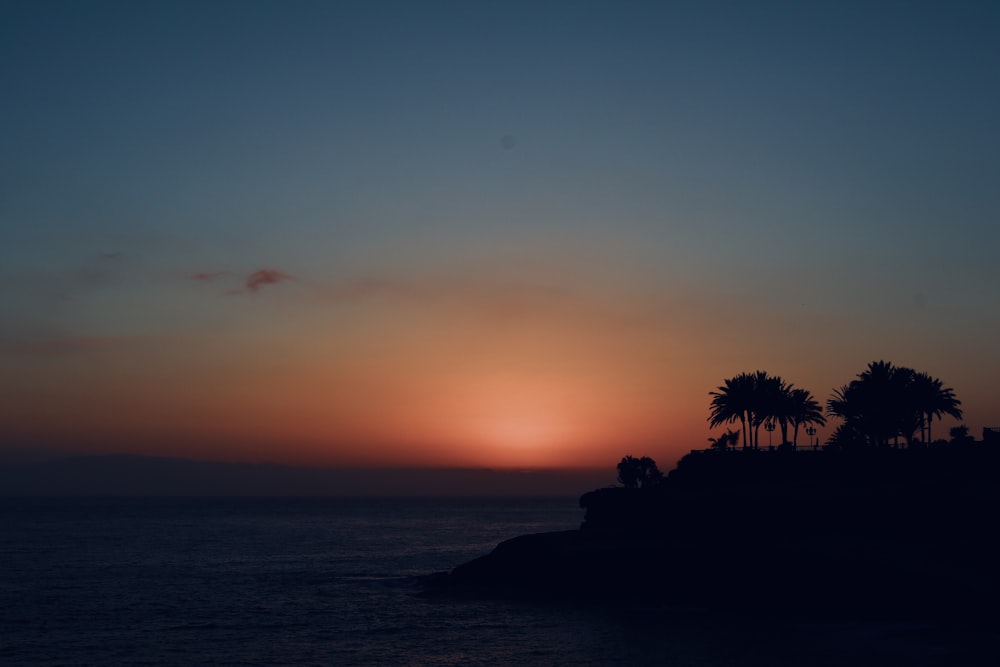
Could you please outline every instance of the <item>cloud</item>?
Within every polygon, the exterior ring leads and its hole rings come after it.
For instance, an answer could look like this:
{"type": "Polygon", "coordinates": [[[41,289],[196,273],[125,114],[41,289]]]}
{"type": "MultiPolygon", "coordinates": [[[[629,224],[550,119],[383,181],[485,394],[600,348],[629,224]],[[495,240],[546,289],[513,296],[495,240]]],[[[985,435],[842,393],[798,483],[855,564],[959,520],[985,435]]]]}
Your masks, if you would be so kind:
{"type": "MultiPolygon", "coordinates": [[[[243,287],[230,289],[225,292],[226,295],[236,295],[248,292],[257,292],[264,286],[277,284],[281,282],[295,280],[292,276],[278,269],[265,268],[257,270],[249,274],[243,282],[243,287]]],[[[188,279],[202,283],[215,283],[233,275],[233,271],[204,271],[188,275],[188,279]]]]}
{"type": "Polygon", "coordinates": [[[219,271],[215,272],[202,272],[191,275],[190,278],[197,281],[204,282],[211,282],[226,276],[229,275],[229,271],[219,271]]]}
{"type": "Polygon", "coordinates": [[[277,269],[262,269],[254,272],[248,277],[245,284],[248,290],[255,292],[265,285],[277,284],[287,280],[292,280],[291,276],[277,269]]]}

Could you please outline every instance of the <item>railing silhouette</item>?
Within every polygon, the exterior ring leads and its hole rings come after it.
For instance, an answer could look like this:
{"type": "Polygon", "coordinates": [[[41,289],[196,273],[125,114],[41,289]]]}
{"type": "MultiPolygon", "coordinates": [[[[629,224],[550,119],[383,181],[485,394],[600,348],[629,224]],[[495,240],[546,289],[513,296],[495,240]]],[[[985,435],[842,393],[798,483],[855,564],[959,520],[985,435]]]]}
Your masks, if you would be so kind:
{"type": "MultiPolygon", "coordinates": [[[[756,448],[739,446],[722,448],[711,447],[702,449],[692,449],[690,453],[759,453],[796,452],[817,452],[824,449],[825,445],[818,443],[803,445],[794,445],[787,443],[783,445],[770,445],[760,446],[756,448]]],[[[1000,445],[1000,427],[983,427],[983,439],[980,444],[991,445],[1000,445]]],[[[909,448],[906,444],[902,443],[890,443],[888,449],[904,450],[909,448]]],[[[916,446],[920,445],[919,441],[916,446]]]]}
{"type": "Polygon", "coordinates": [[[718,448],[711,447],[703,449],[694,449],[690,451],[693,453],[706,453],[717,452],[721,453],[762,452],[816,452],[822,450],[824,445],[817,443],[805,445],[767,445],[756,448],[738,446],[734,447],[718,448]]]}

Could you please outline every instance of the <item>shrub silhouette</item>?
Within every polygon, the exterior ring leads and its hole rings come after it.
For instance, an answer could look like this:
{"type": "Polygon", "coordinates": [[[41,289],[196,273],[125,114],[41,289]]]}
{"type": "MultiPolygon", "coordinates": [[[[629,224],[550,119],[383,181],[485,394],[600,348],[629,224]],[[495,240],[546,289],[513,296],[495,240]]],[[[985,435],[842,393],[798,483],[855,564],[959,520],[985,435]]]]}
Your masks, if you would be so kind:
{"type": "Polygon", "coordinates": [[[662,481],[663,475],[652,458],[645,456],[637,459],[630,455],[623,457],[617,466],[618,472],[618,481],[627,488],[642,488],[654,485],[662,481]]]}

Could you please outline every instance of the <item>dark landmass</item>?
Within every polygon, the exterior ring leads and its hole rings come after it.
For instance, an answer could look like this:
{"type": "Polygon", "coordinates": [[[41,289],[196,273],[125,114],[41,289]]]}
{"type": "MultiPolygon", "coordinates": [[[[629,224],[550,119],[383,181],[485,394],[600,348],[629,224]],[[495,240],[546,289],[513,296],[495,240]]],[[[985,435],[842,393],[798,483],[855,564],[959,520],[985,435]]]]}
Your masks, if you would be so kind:
{"type": "Polygon", "coordinates": [[[691,452],[661,483],[649,488],[604,488],[582,495],[580,502],[587,512],[580,530],[517,537],[501,544],[490,554],[425,580],[429,593],[491,595],[590,602],[622,601],[665,606],[832,617],[996,618],[1000,586],[1000,548],[997,535],[1000,501],[997,479],[1000,447],[979,444],[930,450],[742,452],[691,452]]]}
{"type": "Polygon", "coordinates": [[[569,497],[578,495],[581,483],[600,484],[611,476],[605,471],[575,470],[508,471],[483,469],[403,468],[317,468],[261,464],[229,463],[127,455],[109,455],[65,458],[47,462],[0,464],[0,496],[378,496],[410,497],[475,496],[553,496],[569,497]]]}

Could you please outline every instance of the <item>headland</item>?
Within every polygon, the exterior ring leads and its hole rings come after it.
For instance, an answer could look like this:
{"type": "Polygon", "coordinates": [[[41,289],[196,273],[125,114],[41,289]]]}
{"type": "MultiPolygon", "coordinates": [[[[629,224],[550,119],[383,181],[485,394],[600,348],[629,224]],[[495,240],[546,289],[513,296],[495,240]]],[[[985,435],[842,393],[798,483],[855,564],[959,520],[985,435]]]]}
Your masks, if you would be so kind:
{"type": "Polygon", "coordinates": [[[492,553],[426,579],[429,591],[458,595],[482,595],[595,603],[622,602],[676,607],[835,617],[936,617],[995,616],[1000,583],[1000,546],[996,535],[1000,516],[1000,446],[978,443],[937,448],[860,450],[699,451],[688,454],[661,480],[638,488],[610,487],[584,493],[579,502],[586,514],[578,530],[520,536],[499,544],[492,553]]]}

